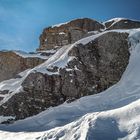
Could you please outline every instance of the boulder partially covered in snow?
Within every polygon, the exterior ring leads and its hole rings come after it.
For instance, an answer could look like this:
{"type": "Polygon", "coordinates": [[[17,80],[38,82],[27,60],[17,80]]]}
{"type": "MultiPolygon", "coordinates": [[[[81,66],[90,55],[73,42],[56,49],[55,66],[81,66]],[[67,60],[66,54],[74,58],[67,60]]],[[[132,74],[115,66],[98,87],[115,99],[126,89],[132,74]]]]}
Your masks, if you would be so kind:
{"type": "Polygon", "coordinates": [[[99,31],[105,28],[104,27],[101,23],[100,23],[94,20],[86,18],[82,18],[84,19],[78,19],[71,21],[67,23],[62,24],[49,27],[43,30],[43,32],[40,37],[40,46],[38,50],[42,50],[51,49],[57,46],[61,46],[59,47],[66,45],[71,44],[88,35],[88,32],[93,31],[99,31]]]}
{"type": "Polygon", "coordinates": [[[18,119],[22,119],[36,114],[52,106],[56,106],[66,101],[70,101],[87,95],[96,94],[108,88],[119,81],[128,63],[129,57],[129,47],[127,39],[128,37],[128,33],[111,32],[107,32],[102,34],[98,37],[93,36],[86,38],[82,41],[75,44],[71,47],[69,46],[67,51],[62,48],[59,52],[63,53],[58,57],[58,60],[52,61],[59,53],[54,56],[44,63],[45,68],[43,64],[38,67],[27,75],[21,85],[22,85],[23,91],[18,93],[14,95],[6,102],[0,106],[0,115],[10,116],[14,116],[18,119]],[[40,68],[44,67],[46,71],[42,73],[40,68]],[[64,52],[60,51],[64,50],[64,52]]]}

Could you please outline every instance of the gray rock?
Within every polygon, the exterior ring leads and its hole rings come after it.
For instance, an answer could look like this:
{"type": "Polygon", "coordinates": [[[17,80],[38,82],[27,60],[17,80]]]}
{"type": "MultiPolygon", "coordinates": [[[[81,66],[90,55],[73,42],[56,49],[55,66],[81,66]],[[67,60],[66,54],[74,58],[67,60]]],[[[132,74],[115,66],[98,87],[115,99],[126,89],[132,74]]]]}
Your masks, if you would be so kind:
{"type": "Polygon", "coordinates": [[[71,60],[68,64],[66,68],[54,68],[54,72],[59,69],[59,74],[55,75],[54,73],[53,75],[43,74],[38,72],[29,74],[22,84],[24,91],[20,93],[16,94],[0,107],[0,115],[11,116],[16,116],[16,119],[23,119],[30,116],[34,115],[52,106],[56,106],[65,102],[66,101],[70,102],[83,96],[96,94],[108,88],[118,82],[127,66],[129,59],[129,46],[127,41],[128,35],[127,33],[110,32],[103,35],[99,37],[93,41],[85,45],[79,44],[70,50],[68,56],[75,56],[75,59],[71,60]]]}

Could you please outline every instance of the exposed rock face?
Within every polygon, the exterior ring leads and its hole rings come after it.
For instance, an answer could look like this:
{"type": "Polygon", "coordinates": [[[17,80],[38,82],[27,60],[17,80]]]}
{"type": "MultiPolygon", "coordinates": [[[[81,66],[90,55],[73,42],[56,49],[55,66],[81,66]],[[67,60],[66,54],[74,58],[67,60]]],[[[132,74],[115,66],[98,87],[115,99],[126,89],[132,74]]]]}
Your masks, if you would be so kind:
{"type": "Polygon", "coordinates": [[[56,46],[62,46],[66,45],[71,44],[84,37],[87,36],[89,31],[101,31],[99,30],[104,29],[104,26],[100,23],[94,20],[86,18],[82,19],[77,19],[62,25],[58,27],[57,26],[51,27],[45,29],[40,37],[40,46],[38,50],[41,50],[52,49],[56,46]]]}
{"type": "Polygon", "coordinates": [[[127,29],[140,28],[140,22],[138,21],[134,21],[127,19],[123,19],[115,23],[115,21],[106,22],[105,25],[107,29],[107,30],[118,29],[127,29]]]}
{"type": "MultiPolygon", "coordinates": [[[[68,55],[76,57],[69,62],[66,68],[60,68],[59,70],[59,74],[50,75],[44,74],[38,72],[29,74],[22,84],[24,91],[20,93],[16,94],[7,102],[0,107],[0,115],[11,116],[16,116],[16,119],[22,119],[31,116],[40,112],[51,106],[55,106],[60,104],[68,100],[76,99],[86,95],[95,94],[102,91],[106,89],[114,84],[119,81],[128,63],[129,57],[129,46],[127,41],[128,33],[123,33],[111,32],[103,35],[99,37],[93,41],[85,45],[79,44],[71,49],[68,55]]],[[[54,71],[58,70],[55,66],[54,71]]]]}
{"type": "Polygon", "coordinates": [[[53,49],[56,47],[61,47],[65,45],[71,44],[75,42],[84,37],[89,36],[92,34],[94,34],[93,31],[95,31],[102,32],[106,27],[106,30],[119,29],[125,29],[140,28],[140,22],[138,21],[134,21],[127,19],[122,19],[117,21],[113,20],[106,22],[105,25],[102,24],[94,20],[86,18],[82,19],[77,19],[67,23],[61,25],[50,27],[47,28],[43,30],[43,32],[40,37],[40,47],[36,50],[40,51],[41,50],[53,49]],[[92,33],[89,32],[92,31],[92,33]]]}
{"type": "Polygon", "coordinates": [[[0,82],[4,80],[5,80],[15,77],[16,75],[17,74],[29,68],[32,68],[44,62],[45,60],[38,58],[31,57],[27,58],[24,58],[16,54],[15,52],[11,51],[0,51],[0,82]]]}

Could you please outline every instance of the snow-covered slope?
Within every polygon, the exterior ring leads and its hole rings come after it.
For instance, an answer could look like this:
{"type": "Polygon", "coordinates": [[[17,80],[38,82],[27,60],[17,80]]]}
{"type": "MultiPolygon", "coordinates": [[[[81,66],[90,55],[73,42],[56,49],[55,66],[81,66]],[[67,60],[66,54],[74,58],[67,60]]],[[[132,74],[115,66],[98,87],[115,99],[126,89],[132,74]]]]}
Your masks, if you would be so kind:
{"type": "Polygon", "coordinates": [[[48,59],[50,57],[45,56],[41,56],[41,54],[39,53],[34,54],[28,53],[21,51],[14,51],[16,54],[24,58],[34,57],[44,59],[48,59]]]}
{"type": "MultiPolygon", "coordinates": [[[[117,139],[122,139],[131,140],[140,139],[140,120],[139,122],[140,114],[140,29],[134,29],[136,30],[124,31],[130,33],[129,38],[130,43],[132,46],[130,50],[131,54],[128,66],[120,81],[114,86],[99,94],[90,96],[84,97],[74,102],[69,104],[65,103],[61,105],[47,110],[33,117],[28,118],[24,120],[15,122],[14,124],[6,125],[0,125],[0,140],[17,140],[15,139],[25,140],[29,139],[30,140],[83,140],[87,139],[90,140],[101,140],[108,139],[106,140],[117,139]],[[16,132],[5,132],[6,131],[14,131],[16,132]],[[41,130],[43,132],[37,132],[41,130]],[[21,133],[14,133],[19,132],[21,133]]],[[[37,70],[41,69],[42,67],[55,65],[59,62],[67,58],[67,54],[71,47],[66,47],[60,50],[57,54],[57,59],[51,58],[43,64],[38,67],[37,66],[37,70]]],[[[88,39],[88,43],[96,37],[94,36],[86,38],[86,40],[81,40],[84,44],[88,39]]]]}

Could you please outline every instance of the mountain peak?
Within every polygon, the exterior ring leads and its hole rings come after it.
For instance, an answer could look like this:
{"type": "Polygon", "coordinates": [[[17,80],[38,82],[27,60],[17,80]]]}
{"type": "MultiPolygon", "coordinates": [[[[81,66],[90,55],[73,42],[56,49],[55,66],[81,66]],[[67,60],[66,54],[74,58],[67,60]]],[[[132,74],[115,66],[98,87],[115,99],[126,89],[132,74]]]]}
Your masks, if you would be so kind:
{"type": "Polygon", "coordinates": [[[122,18],[117,18],[107,21],[103,24],[97,21],[86,18],[81,19],[76,19],[66,23],[45,28],[40,37],[40,47],[38,52],[32,53],[27,53],[19,51],[0,51],[0,124],[0,139],[11,135],[11,132],[2,132],[5,131],[19,132],[24,131],[23,133],[12,133],[12,135],[18,139],[36,139],[40,140],[45,139],[57,139],[70,140],[87,139],[91,140],[96,139],[117,139],[121,138],[128,139],[134,139],[139,136],[139,114],[140,82],[139,72],[140,66],[140,22],[122,18]],[[25,133],[29,131],[36,132],[37,133],[25,133]],[[25,134],[28,137],[21,137],[25,134]]]}
{"type": "Polygon", "coordinates": [[[60,24],[46,28],[43,31],[43,32],[40,37],[40,46],[38,50],[52,49],[56,46],[60,46],[59,47],[66,45],[71,44],[87,36],[88,36],[88,32],[93,31],[99,31],[104,29],[104,25],[94,20],[87,18],[82,18],[80,19],[76,19],[66,23],[60,24]]]}

